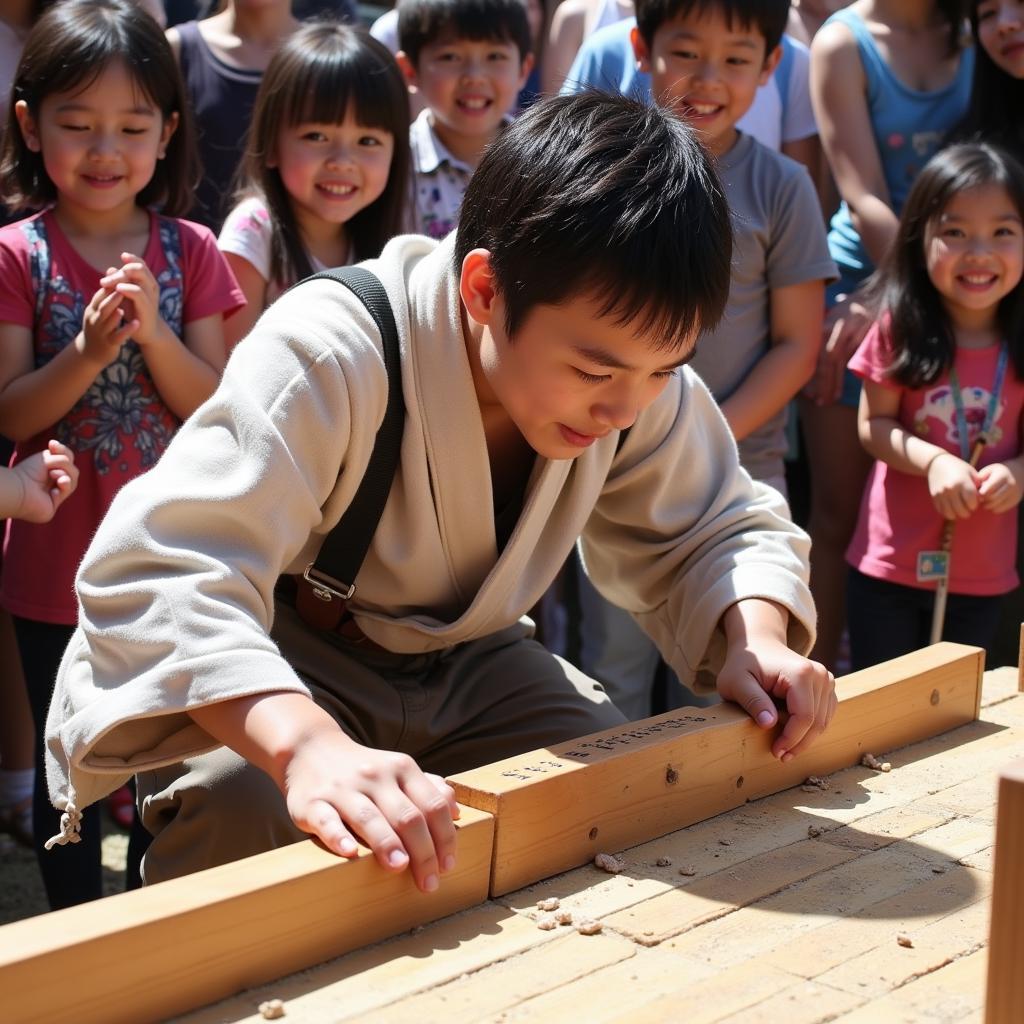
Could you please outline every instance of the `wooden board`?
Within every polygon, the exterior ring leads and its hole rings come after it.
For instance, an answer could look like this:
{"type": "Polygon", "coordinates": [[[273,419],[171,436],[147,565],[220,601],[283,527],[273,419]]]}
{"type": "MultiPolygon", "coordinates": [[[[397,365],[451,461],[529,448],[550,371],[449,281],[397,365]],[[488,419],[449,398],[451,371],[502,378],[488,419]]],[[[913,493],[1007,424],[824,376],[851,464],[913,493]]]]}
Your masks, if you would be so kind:
{"type": "Polygon", "coordinates": [[[32,918],[0,928],[0,1018],[7,1024],[27,1022],[90,1024],[132,1024],[167,1017],[480,903],[486,899],[494,825],[490,815],[466,808],[458,827],[458,865],[435,894],[420,894],[407,871],[399,875],[383,872],[367,850],[348,862],[309,841],[90,904],[32,918]]]}
{"type": "Polygon", "coordinates": [[[794,785],[812,774],[821,775],[859,762],[864,753],[890,749],[944,732],[978,717],[984,653],[976,648],[944,643],[839,680],[839,708],[830,728],[809,751],[784,766],[771,756],[772,734],[757,728],[743,711],[732,705],[684,709],[513,758],[449,778],[460,802],[496,816],[491,894],[499,895],[592,860],[595,854],[642,842],[794,785]]]}
{"type": "Polygon", "coordinates": [[[619,853],[627,868],[614,877],[585,865],[409,933],[190,1014],[179,1024],[263,1024],[256,1007],[265,999],[281,998],[289,1020],[310,1024],[536,1022],[738,1024],[980,1024],[983,1012],[997,775],[1024,745],[1024,705],[1015,670],[986,674],[980,719],[899,750],[875,748],[894,767],[888,775],[857,766],[831,774],[827,791],[791,788],[619,853]],[[602,934],[583,937],[570,926],[539,930],[537,900],[558,897],[564,910],[602,922],[602,934]]]}
{"type": "Polygon", "coordinates": [[[1024,1017],[1024,882],[1024,760],[1020,760],[1003,772],[1000,777],[989,951],[989,961],[985,1024],[1019,1024],[1024,1017]]]}

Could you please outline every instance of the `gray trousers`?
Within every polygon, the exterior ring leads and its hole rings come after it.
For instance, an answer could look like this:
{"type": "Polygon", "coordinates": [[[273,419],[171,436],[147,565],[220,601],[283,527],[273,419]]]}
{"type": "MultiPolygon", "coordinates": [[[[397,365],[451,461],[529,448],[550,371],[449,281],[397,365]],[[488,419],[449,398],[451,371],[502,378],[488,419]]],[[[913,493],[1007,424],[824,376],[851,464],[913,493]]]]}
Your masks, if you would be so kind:
{"type": "MultiPolygon", "coordinates": [[[[475,641],[426,655],[397,655],[370,648],[334,635],[310,631],[291,608],[279,605],[273,635],[282,653],[310,689],[316,702],[333,716],[345,732],[362,745],[411,754],[423,770],[445,776],[623,723],[623,719],[600,685],[532,640],[529,628],[520,624],[475,641]]],[[[137,776],[141,821],[154,838],[143,862],[143,878],[149,884],[228,862],[307,838],[290,820],[283,796],[268,775],[226,748],[137,776]]]]}

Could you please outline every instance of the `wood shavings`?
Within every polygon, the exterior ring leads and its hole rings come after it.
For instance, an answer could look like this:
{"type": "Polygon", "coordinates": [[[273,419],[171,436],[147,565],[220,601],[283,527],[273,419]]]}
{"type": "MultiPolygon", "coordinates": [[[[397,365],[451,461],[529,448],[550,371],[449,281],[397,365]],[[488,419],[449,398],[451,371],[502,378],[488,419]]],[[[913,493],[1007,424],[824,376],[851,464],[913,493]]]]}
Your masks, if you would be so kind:
{"type": "Polygon", "coordinates": [[[732,846],[732,840],[725,838],[720,838],[718,841],[720,845],[725,846],[732,846]]]}
{"type": "Polygon", "coordinates": [[[822,777],[810,775],[799,788],[804,792],[822,792],[829,791],[831,787],[831,781],[826,777],[822,777]]]}
{"type": "Polygon", "coordinates": [[[659,857],[656,861],[656,867],[667,867],[672,865],[672,862],[671,858],[665,857],[659,857]]]}
{"type": "Polygon", "coordinates": [[[691,877],[697,875],[697,868],[693,865],[685,865],[677,869],[680,875],[691,877]]]}
{"type": "Polygon", "coordinates": [[[626,865],[622,860],[614,855],[605,853],[598,853],[593,860],[594,866],[610,874],[616,874],[620,873],[624,870],[626,865]]]}
{"type": "Polygon", "coordinates": [[[285,1016],[285,1011],[283,1002],[279,999],[272,999],[259,1004],[258,1010],[263,1018],[269,1020],[278,1019],[285,1016]]]}
{"type": "Polygon", "coordinates": [[[576,931],[583,935],[592,935],[599,934],[602,930],[603,926],[601,922],[593,919],[583,919],[576,924],[576,931]]]}
{"type": "Polygon", "coordinates": [[[538,901],[536,905],[537,909],[548,912],[558,910],[560,903],[559,898],[551,897],[538,901]]]}
{"type": "Polygon", "coordinates": [[[931,869],[933,873],[938,874],[944,874],[946,870],[945,866],[938,865],[934,865],[931,869]]]}
{"type": "Polygon", "coordinates": [[[573,922],[573,916],[571,911],[562,909],[555,914],[555,921],[560,925],[571,925],[573,922]]]}
{"type": "Polygon", "coordinates": [[[544,931],[553,930],[557,927],[557,922],[554,917],[547,916],[542,918],[537,921],[537,928],[544,931]]]}
{"type": "Polygon", "coordinates": [[[890,762],[883,762],[871,753],[867,752],[862,756],[860,764],[864,766],[876,771],[887,773],[891,772],[892,766],[890,762]]]}
{"type": "Polygon", "coordinates": [[[914,948],[914,943],[910,936],[904,933],[899,933],[896,938],[896,941],[899,946],[906,948],[914,948]]]}
{"type": "Polygon", "coordinates": [[[810,825],[808,828],[807,833],[809,838],[816,838],[820,836],[824,833],[824,829],[818,826],[810,825]]]}
{"type": "Polygon", "coordinates": [[[659,945],[662,940],[660,936],[656,935],[654,931],[644,931],[643,934],[635,939],[638,944],[645,947],[653,947],[659,945]]]}

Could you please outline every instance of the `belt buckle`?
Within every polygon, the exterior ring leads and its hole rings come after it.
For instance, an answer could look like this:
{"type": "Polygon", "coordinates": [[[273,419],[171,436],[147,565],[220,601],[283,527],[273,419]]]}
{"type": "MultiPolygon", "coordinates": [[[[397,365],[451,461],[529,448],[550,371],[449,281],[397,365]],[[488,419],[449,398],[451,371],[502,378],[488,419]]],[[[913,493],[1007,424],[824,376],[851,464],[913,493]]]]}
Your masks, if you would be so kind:
{"type": "Polygon", "coordinates": [[[315,569],[314,563],[309,563],[301,575],[311,586],[314,596],[325,603],[329,603],[336,598],[344,602],[349,601],[354,594],[356,589],[355,584],[346,584],[338,581],[315,569]]]}

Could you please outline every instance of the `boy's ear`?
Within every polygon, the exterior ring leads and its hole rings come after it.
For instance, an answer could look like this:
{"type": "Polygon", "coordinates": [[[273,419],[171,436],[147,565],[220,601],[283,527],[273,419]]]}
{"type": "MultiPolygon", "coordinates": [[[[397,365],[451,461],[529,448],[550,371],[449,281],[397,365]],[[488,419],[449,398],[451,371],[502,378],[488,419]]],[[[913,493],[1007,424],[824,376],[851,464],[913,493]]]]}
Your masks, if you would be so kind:
{"type": "Polygon", "coordinates": [[[474,249],[465,256],[461,269],[459,285],[460,296],[467,313],[471,319],[485,326],[491,325],[494,319],[498,296],[495,279],[490,262],[490,252],[485,249],[474,249]]]}
{"type": "Polygon", "coordinates": [[[533,53],[527,53],[521,60],[520,74],[518,80],[517,91],[521,91],[534,66],[535,60],[533,53]]]}
{"type": "Polygon", "coordinates": [[[166,154],[167,147],[171,138],[179,125],[179,112],[173,111],[164,121],[162,126],[160,144],[158,148],[158,159],[163,159],[166,154]]]}
{"type": "Polygon", "coordinates": [[[759,78],[759,85],[765,85],[769,80],[776,69],[783,55],[783,48],[780,42],[766,57],[759,78]]]}
{"type": "Polygon", "coordinates": [[[414,93],[418,91],[418,74],[415,66],[408,56],[404,51],[400,50],[395,55],[396,61],[406,80],[410,92],[414,93]]]}
{"type": "Polygon", "coordinates": [[[646,42],[640,34],[638,27],[634,26],[630,32],[630,40],[635,58],[637,62],[638,69],[643,72],[650,73],[651,69],[650,56],[650,51],[646,42]]]}
{"type": "Polygon", "coordinates": [[[35,119],[30,112],[27,102],[23,100],[18,100],[15,105],[14,110],[17,123],[26,147],[31,151],[37,153],[41,151],[41,145],[35,119]]]}

